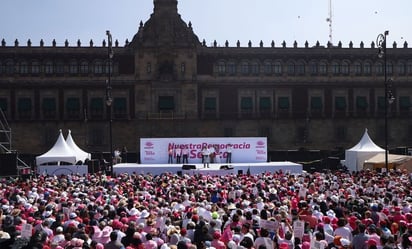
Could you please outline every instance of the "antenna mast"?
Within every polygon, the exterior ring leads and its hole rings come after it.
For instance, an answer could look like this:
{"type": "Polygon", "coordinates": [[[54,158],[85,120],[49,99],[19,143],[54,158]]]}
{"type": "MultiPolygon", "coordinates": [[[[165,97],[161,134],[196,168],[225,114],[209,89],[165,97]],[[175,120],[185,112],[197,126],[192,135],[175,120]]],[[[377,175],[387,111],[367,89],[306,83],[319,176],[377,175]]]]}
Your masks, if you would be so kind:
{"type": "Polygon", "coordinates": [[[326,20],[329,24],[329,41],[330,45],[333,45],[332,27],[332,19],[333,15],[332,10],[332,0],[329,0],[329,4],[328,8],[329,14],[328,18],[326,20]]]}

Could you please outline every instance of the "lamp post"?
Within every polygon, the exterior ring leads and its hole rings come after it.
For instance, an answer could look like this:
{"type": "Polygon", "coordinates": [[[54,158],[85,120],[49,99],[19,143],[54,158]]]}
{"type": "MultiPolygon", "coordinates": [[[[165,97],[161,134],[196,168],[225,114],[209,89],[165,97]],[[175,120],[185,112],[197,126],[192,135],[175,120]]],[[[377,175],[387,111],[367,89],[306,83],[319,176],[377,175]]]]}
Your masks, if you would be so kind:
{"type": "Polygon", "coordinates": [[[112,38],[111,34],[109,30],[107,30],[106,33],[108,41],[108,55],[107,53],[108,59],[107,75],[106,86],[106,102],[109,127],[109,144],[110,146],[109,171],[112,176],[113,170],[113,151],[112,130],[112,102],[113,102],[111,90],[112,90],[111,84],[112,64],[113,53],[112,44],[112,38]]]}
{"type": "Polygon", "coordinates": [[[385,167],[387,172],[389,172],[388,157],[388,110],[389,106],[394,100],[394,98],[391,90],[388,84],[387,71],[387,53],[386,48],[387,48],[386,44],[387,36],[389,35],[389,31],[385,31],[383,34],[379,34],[377,38],[376,42],[378,49],[378,56],[379,58],[383,58],[384,62],[384,89],[385,93],[384,110],[384,123],[385,135],[384,133],[385,139],[385,167]]]}

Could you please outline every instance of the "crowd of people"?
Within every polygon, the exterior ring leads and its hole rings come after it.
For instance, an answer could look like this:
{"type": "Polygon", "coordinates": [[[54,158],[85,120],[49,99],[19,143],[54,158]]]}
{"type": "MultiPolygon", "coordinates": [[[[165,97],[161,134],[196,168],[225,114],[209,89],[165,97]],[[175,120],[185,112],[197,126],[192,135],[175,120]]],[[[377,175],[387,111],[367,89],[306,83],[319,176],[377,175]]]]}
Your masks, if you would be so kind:
{"type": "Polygon", "coordinates": [[[224,176],[175,174],[167,173],[161,175],[125,174],[110,177],[102,174],[48,176],[38,175],[28,178],[1,178],[0,183],[1,226],[0,233],[0,248],[61,249],[102,248],[153,249],[268,249],[351,248],[356,249],[371,248],[412,248],[411,177],[409,173],[400,171],[380,173],[374,171],[346,172],[342,171],[332,172],[291,174],[280,171],[260,174],[232,174],[224,176]]]}

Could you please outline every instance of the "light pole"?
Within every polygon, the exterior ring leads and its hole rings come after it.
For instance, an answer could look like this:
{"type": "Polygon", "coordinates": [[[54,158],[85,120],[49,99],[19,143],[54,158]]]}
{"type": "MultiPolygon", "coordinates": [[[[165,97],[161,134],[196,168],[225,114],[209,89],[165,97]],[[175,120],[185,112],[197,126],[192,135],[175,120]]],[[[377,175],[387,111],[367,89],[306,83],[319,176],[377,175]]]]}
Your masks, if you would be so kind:
{"type": "Polygon", "coordinates": [[[378,56],[379,58],[383,58],[384,62],[384,89],[385,93],[384,110],[384,114],[385,144],[385,166],[387,173],[389,173],[388,156],[388,110],[389,106],[394,100],[394,98],[389,86],[388,87],[387,68],[387,52],[386,50],[387,46],[386,42],[388,34],[389,36],[389,31],[385,31],[383,34],[379,34],[377,38],[376,42],[378,49],[378,56]]]}
{"type": "Polygon", "coordinates": [[[109,137],[110,153],[109,170],[111,176],[113,173],[113,151],[112,130],[112,101],[113,103],[112,94],[111,80],[112,68],[112,60],[114,53],[113,55],[112,42],[112,38],[111,34],[109,30],[107,30],[106,33],[108,41],[108,55],[107,53],[108,59],[107,75],[106,86],[106,100],[107,112],[109,124],[109,137]]]}

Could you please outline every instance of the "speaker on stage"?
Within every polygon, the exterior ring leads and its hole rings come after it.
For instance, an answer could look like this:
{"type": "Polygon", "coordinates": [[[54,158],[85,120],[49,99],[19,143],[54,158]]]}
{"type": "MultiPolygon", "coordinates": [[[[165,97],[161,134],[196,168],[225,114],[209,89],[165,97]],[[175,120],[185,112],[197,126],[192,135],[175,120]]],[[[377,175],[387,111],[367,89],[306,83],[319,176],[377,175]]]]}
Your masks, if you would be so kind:
{"type": "Polygon", "coordinates": [[[227,170],[232,169],[234,168],[230,165],[221,165],[220,168],[222,170],[227,170]]]}
{"type": "Polygon", "coordinates": [[[182,170],[187,170],[196,169],[196,165],[193,165],[185,164],[183,165],[182,166],[182,170]]]}

